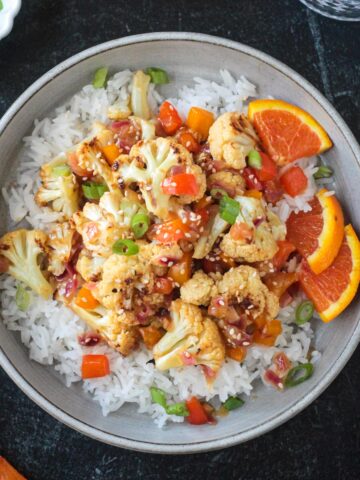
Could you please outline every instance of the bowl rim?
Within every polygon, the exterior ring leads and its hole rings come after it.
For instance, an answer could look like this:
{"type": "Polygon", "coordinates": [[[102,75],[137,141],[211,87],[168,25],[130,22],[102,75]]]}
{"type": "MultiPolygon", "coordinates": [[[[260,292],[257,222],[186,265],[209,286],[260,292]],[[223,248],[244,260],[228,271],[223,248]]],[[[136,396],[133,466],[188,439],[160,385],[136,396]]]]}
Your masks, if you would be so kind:
{"type": "MultiPolygon", "coordinates": [[[[334,363],[311,391],[302,396],[291,408],[285,410],[279,415],[255,427],[236,434],[213,440],[206,440],[192,444],[185,444],[167,445],[130,439],[105,432],[89,425],[73,417],[50,402],[34,387],[23,378],[0,347],[0,364],[6,373],[25,394],[39,406],[49,414],[66,425],[98,441],[119,447],[143,452],[165,454],[180,454],[204,452],[229,447],[255,438],[279,426],[300,412],[319,396],[324,391],[340,372],[350,358],[360,340],[360,321],[353,329],[350,341],[339,354],[334,363]]],[[[191,41],[229,48],[249,55],[272,66],[298,84],[312,96],[332,117],[341,130],[353,153],[360,169],[360,148],[354,136],[338,112],[320,92],[299,74],[283,63],[256,49],[238,42],[210,35],[190,32],[155,32],[123,37],[97,45],[76,54],[62,62],[43,75],[24,91],[10,107],[0,120],[0,137],[4,132],[7,126],[27,102],[49,82],[66,70],[84,60],[97,54],[123,46],[140,43],[156,41],[191,41]]]]}

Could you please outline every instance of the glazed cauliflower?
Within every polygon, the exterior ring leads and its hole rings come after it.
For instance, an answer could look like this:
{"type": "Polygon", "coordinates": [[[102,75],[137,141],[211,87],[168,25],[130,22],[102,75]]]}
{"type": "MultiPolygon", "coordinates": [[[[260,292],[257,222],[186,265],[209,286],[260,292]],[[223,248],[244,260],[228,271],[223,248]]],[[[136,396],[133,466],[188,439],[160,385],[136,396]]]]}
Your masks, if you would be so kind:
{"type": "Polygon", "coordinates": [[[203,271],[199,270],[193,276],[193,277],[183,284],[180,290],[181,299],[185,302],[195,305],[202,305],[207,306],[210,302],[211,298],[215,296],[217,290],[215,286],[215,282],[207,275],[203,271]]]}
{"type": "Polygon", "coordinates": [[[252,316],[256,317],[263,314],[270,318],[275,318],[279,311],[279,300],[266,286],[261,280],[259,273],[256,269],[249,266],[242,265],[231,270],[225,273],[222,279],[216,284],[219,295],[223,298],[228,305],[233,303],[240,304],[244,301],[250,302],[252,306],[251,311],[252,316]]]}
{"type": "Polygon", "coordinates": [[[113,348],[125,356],[131,353],[135,349],[137,348],[140,338],[140,334],[137,328],[122,323],[117,315],[113,312],[107,310],[101,305],[92,310],[87,310],[80,307],[73,300],[69,306],[73,311],[77,315],[93,330],[103,337],[106,342],[113,348]]]}
{"type": "Polygon", "coordinates": [[[236,199],[240,206],[240,212],[235,223],[242,224],[246,224],[252,233],[252,238],[234,239],[231,232],[225,235],[220,245],[221,250],[230,257],[240,261],[253,262],[268,260],[272,259],[278,249],[277,240],[284,239],[286,234],[286,228],[274,213],[269,211],[263,204],[261,200],[255,198],[238,196],[236,199]]]}
{"type": "Polygon", "coordinates": [[[45,277],[40,267],[41,257],[46,251],[46,247],[47,237],[45,233],[39,230],[30,230],[21,229],[5,234],[0,240],[0,254],[8,259],[10,263],[7,272],[15,278],[29,286],[31,289],[47,300],[53,293],[53,288],[45,277]]]}
{"type": "Polygon", "coordinates": [[[119,174],[127,184],[136,183],[139,187],[146,204],[147,210],[151,212],[162,219],[166,219],[169,213],[179,201],[190,202],[202,197],[205,191],[205,176],[196,165],[193,164],[191,154],[181,145],[177,143],[171,138],[163,138],[161,137],[154,140],[139,142],[133,146],[130,152],[130,163],[122,165],[119,170],[119,174]],[[164,193],[162,187],[162,183],[169,171],[173,166],[182,166],[194,172],[199,188],[198,194],[193,197],[186,196],[186,198],[176,197],[176,201],[173,196],[164,193]]]}
{"type": "Polygon", "coordinates": [[[64,217],[68,219],[79,209],[79,187],[75,177],[67,164],[67,159],[61,155],[50,162],[42,166],[40,170],[40,175],[42,184],[35,196],[36,203],[40,206],[47,206],[53,209],[54,211],[63,213],[64,217]]]}
{"type": "Polygon", "coordinates": [[[198,307],[186,303],[181,300],[177,300],[172,303],[170,311],[171,319],[171,323],[167,332],[153,348],[153,352],[156,368],[160,370],[165,370],[180,367],[187,365],[201,365],[210,370],[213,379],[220,369],[225,359],[225,349],[222,338],[216,325],[213,321],[208,318],[203,318],[201,311],[198,307]]]}
{"type": "Polygon", "coordinates": [[[112,253],[112,246],[119,238],[125,238],[128,234],[128,228],[116,222],[116,217],[100,205],[93,203],[86,203],[82,211],[76,212],[73,216],[73,220],[77,231],[82,237],[85,247],[95,255],[107,257],[112,253]]]}
{"type": "Polygon", "coordinates": [[[48,259],[49,263],[48,270],[56,276],[60,275],[65,271],[65,267],[70,258],[72,252],[73,240],[75,229],[72,223],[68,222],[61,223],[57,223],[55,227],[49,232],[47,241],[48,259]]]}
{"type": "Polygon", "coordinates": [[[179,261],[183,257],[183,253],[181,249],[177,243],[164,244],[150,243],[151,244],[146,244],[141,247],[140,252],[143,261],[152,265],[152,266],[167,267],[179,261]]]}
{"type": "Polygon", "coordinates": [[[196,243],[193,255],[193,258],[197,259],[201,259],[205,257],[209,254],[220,235],[224,233],[228,229],[229,225],[226,221],[221,218],[219,212],[218,214],[215,210],[210,214],[210,218],[208,222],[204,231],[196,243]]]}
{"type": "Polygon", "coordinates": [[[145,120],[151,119],[151,112],[148,101],[148,90],[151,78],[150,76],[145,74],[141,69],[134,74],[131,87],[131,108],[135,116],[142,118],[145,120]]]}
{"type": "Polygon", "coordinates": [[[208,138],[211,155],[215,160],[222,161],[230,168],[241,170],[246,166],[246,157],[250,151],[257,148],[259,141],[257,134],[248,120],[245,115],[235,112],[227,112],[218,117],[210,129],[208,138]]]}
{"type": "Polygon", "coordinates": [[[207,179],[207,187],[209,191],[216,189],[224,191],[232,198],[238,195],[242,195],[245,190],[245,181],[241,175],[233,172],[227,171],[220,171],[210,175],[207,179]]]}
{"type": "Polygon", "coordinates": [[[93,253],[86,249],[82,249],[79,256],[78,260],[76,264],[76,270],[86,282],[95,282],[99,280],[101,276],[102,268],[105,261],[104,257],[94,255],[93,253]]]}

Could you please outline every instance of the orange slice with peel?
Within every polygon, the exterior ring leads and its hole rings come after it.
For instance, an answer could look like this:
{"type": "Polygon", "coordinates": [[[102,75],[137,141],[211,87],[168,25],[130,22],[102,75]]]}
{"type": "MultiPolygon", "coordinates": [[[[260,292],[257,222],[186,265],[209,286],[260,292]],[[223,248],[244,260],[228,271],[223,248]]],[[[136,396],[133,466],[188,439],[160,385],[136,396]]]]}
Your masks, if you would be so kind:
{"type": "Polygon", "coordinates": [[[292,212],[286,223],[287,229],[287,240],[294,244],[297,250],[307,261],[311,269],[314,273],[319,274],[330,266],[336,257],[342,244],[344,233],[344,220],[341,206],[335,196],[323,188],[316,195],[310,202],[311,211],[305,212],[301,211],[297,213],[292,212]]]}
{"type": "Polygon", "coordinates": [[[360,280],[360,242],[352,226],[348,224],[345,228],[345,235],[341,247],[337,256],[331,266],[318,275],[314,274],[305,260],[302,262],[299,274],[300,282],[303,289],[307,295],[312,301],[321,318],[324,322],[328,322],[340,315],[353,299],[357,291],[360,280]]]}
{"type": "Polygon", "coordinates": [[[327,133],[317,121],[307,112],[296,106],[281,100],[264,99],[261,99],[250,102],[248,109],[248,115],[257,132],[265,150],[278,165],[283,165],[300,158],[313,156],[323,152],[331,147],[332,143],[327,133]]]}

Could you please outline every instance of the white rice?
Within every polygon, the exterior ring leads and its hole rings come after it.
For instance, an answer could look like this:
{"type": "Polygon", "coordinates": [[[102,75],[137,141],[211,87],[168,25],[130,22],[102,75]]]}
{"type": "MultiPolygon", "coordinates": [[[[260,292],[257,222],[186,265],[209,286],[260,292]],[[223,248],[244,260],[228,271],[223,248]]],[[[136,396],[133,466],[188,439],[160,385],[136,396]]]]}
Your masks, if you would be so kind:
{"type": "MultiPolygon", "coordinates": [[[[261,377],[265,369],[270,366],[274,352],[282,349],[293,362],[306,362],[313,333],[310,323],[298,328],[293,322],[296,303],[281,310],[280,317],[283,323],[283,332],[278,338],[276,347],[252,346],[243,365],[231,360],[226,361],[211,390],[207,386],[200,368],[192,367],[171,370],[165,373],[157,371],[151,362],[151,354],[147,351],[140,350],[125,358],[104,344],[92,348],[79,346],[77,336],[86,330],[85,324],[68,309],[55,301],[45,301],[33,294],[31,305],[26,313],[19,311],[15,303],[16,281],[8,276],[1,276],[0,281],[2,312],[5,324],[10,330],[19,331],[22,341],[29,349],[29,358],[45,365],[53,364],[55,369],[63,375],[67,386],[80,380],[80,366],[83,353],[107,353],[111,364],[111,375],[101,378],[83,382],[83,388],[100,404],[104,416],[118,409],[127,402],[136,404],[139,412],[150,414],[161,428],[167,421],[182,422],[182,417],[168,416],[160,406],[151,403],[150,386],[157,386],[166,392],[170,400],[181,401],[193,395],[209,399],[216,398],[223,402],[229,395],[241,394],[250,395],[253,389],[254,380],[261,377]]],[[[33,133],[24,139],[26,150],[26,157],[17,170],[16,177],[1,193],[9,207],[11,221],[7,229],[14,229],[20,221],[25,221],[33,228],[49,229],[62,216],[47,209],[41,209],[34,203],[34,195],[39,183],[38,176],[39,167],[89,134],[93,120],[105,121],[108,107],[129,94],[132,73],[127,70],[118,73],[109,81],[106,89],[95,89],[90,85],[86,86],[63,106],[56,109],[53,117],[35,121],[33,133]]],[[[194,85],[181,87],[177,98],[170,99],[184,118],[191,106],[195,105],[211,110],[217,115],[226,111],[244,111],[247,98],[256,96],[256,88],[244,76],[236,80],[228,72],[223,70],[218,83],[199,78],[194,78],[194,85]]],[[[312,176],[315,170],[315,159],[297,161],[304,170],[309,180],[309,185],[305,193],[296,199],[286,196],[274,209],[285,221],[291,211],[305,210],[309,208],[308,202],[317,189],[312,176]]],[[[149,97],[152,110],[156,109],[162,99],[152,86],[149,97]]],[[[316,361],[320,356],[319,352],[312,352],[312,361],[316,361]]],[[[294,270],[297,266],[289,264],[289,270],[294,270]]]]}

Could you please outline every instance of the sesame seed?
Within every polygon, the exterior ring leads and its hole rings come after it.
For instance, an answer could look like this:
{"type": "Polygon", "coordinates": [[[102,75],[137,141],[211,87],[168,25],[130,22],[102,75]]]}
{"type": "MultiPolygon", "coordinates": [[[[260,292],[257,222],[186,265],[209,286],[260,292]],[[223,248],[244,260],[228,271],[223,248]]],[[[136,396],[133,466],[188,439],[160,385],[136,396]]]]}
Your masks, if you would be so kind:
{"type": "Polygon", "coordinates": [[[243,346],[249,346],[250,344],[250,342],[243,342],[243,346]]]}

